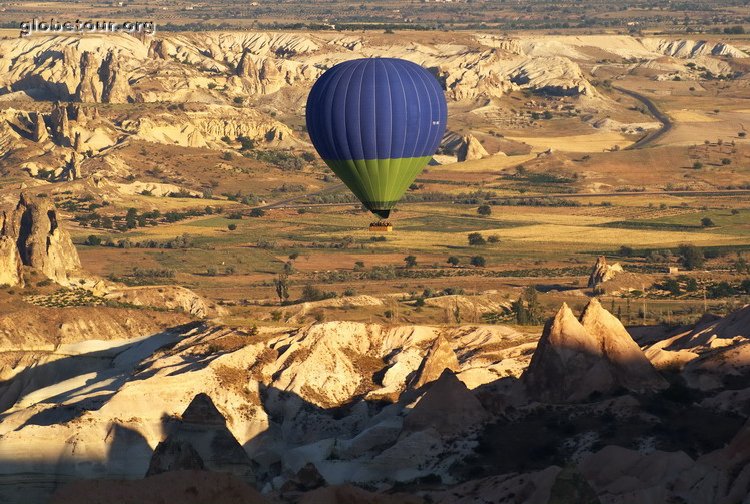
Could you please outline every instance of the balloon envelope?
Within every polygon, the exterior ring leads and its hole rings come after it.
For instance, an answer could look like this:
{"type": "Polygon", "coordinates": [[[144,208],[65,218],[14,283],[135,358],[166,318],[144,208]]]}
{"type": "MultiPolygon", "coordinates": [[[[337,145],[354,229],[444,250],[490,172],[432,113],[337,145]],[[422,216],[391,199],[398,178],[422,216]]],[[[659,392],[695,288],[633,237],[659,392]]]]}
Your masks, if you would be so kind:
{"type": "Polygon", "coordinates": [[[307,129],[313,144],[323,160],[369,210],[386,219],[392,208],[400,199],[436,151],[444,135],[447,118],[447,105],[443,91],[436,78],[421,66],[405,60],[390,58],[367,58],[347,61],[336,65],[325,72],[314,84],[308,97],[306,111],[307,129]]]}

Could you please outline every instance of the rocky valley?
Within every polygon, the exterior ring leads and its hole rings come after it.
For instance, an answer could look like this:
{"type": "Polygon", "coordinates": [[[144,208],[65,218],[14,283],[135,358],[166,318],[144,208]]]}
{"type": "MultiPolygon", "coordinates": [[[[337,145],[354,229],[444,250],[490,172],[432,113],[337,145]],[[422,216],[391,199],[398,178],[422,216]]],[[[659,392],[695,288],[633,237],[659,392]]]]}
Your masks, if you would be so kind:
{"type": "MultiPolygon", "coordinates": [[[[750,504],[750,138],[750,46],[737,12],[717,1],[712,16],[688,5],[612,10],[599,2],[561,7],[559,21],[545,18],[534,6],[485,5],[475,10],[499,15],[473,21],[476,2],[425,2],[385,8],[369,2],[329,20],[337,1],[296,7],[295,2],[225,7],[231,22],[244,23],[247,8],[260,22],[230,29],[179,29],[173,22],[217,8],[212,4],[169,6],[128,2],[111,8],[172,20],[156,33],[36,34],[27,37],[0,28],[0,502],[15,504],[157,503],[590,504],[750,504]],[[307,115],[310,91],[336,64],[359,58],[395,58],[417,64],[446,100],[447,128],[387,221],[373,222],[363,199],[320,158],[307,115]],[[297,9],[273,29],[260,26],[279,9],[297,9]],[[532,31],[496,28],[533,22],[556,26],[532,31]],[[697,32],[698,18],[727,26],[727,30],[697,32]],[[355,14],[380,20],[373,26],[346,25],[355,14]],[[453,11],[462,29],[436,24],[453,11]],[[673,24],[660,15],[685,8],[673,24]],[[394,17],[407,24],[379,24],[394,17]]],[[[0,8],[0,21],[17,14],[18,4],[0,8]]],[[[102,6],[80,2],[81,12],[98,13],[102,6]]],[[[51,4],[22,5],[47,14],[51,4]]]]}

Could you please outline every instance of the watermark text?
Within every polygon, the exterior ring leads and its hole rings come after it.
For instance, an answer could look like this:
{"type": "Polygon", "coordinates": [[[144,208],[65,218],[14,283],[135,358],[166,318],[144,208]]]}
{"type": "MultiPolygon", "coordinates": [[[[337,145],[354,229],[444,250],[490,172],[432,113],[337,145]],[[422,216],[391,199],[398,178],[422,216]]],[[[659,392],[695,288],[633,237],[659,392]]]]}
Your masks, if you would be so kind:
{"type": "Polygon", "coordinates": [[[20,36],[27,37],[34,34],[77,33],[81,34],[90,33],[129,33],[131,34],[142,33],[146,35],[154,35],[156,31],[156,26],[154,22],[150,21],[112,21],[90,20],[60,21],[53,18],[47,21],[34,18],[30,21],[20,23],[20,36]]]}

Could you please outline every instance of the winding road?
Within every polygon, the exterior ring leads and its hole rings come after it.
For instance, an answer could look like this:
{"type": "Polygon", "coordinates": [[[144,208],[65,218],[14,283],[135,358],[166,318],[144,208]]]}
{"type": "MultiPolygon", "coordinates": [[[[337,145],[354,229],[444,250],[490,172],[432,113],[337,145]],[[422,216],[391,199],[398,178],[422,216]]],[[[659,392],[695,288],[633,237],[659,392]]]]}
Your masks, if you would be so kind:
{"type": "Polygon", "coordinates": [[[655,131],[650,132],[633,144],[625,148],[624,150],[642,149],[648,147],[667,133],[672,129],[673,124],[669,116],[660,110],[651,99],[637,92],[613,85],[613,89],[625,94],[642,102],[653,116],[662,123],[662,127],[655,131]]]}

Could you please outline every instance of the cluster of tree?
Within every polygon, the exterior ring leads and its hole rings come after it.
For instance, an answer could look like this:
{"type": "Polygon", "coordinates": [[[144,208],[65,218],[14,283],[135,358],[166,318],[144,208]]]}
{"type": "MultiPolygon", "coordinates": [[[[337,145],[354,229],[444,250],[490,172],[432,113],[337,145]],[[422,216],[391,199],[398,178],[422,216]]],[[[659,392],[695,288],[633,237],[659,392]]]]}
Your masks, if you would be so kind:
{"type": "MultiPolygon", "coordinates": [[[[621,246],[619,249],[619,255],[626,258],[637,257],[644,257],[648,262],[657,263],[669,263],[676,256],[682,266],[689,270],[695,270],[704,267],[706,259],[712,259],[725,256],[734,252],[738,249],[730,247],[714,247],[706,249],[690,244],[681,244],[676,251],[672,249],[645,249],[636,251],[635,249],[629,246],[621,246]]],[[[734,264],[734,268],[738,273],[750,272],[747,261],[737,250],[738,258],[734,264]]]]}
{"type": "Polygon", "coordinates": [[[500,239],[497,235],[491,235],[486,238],[479,232],[473,232],[467,235],[468,243],[471,246],[482,246],[488,243],[499,243],[500,239]]]}
{"type": "Polygon", "coordinates": [[[290,152],[279,150],[254,150],[252,151],[246,151],[243,155],[265,163],[271,164],[284,171],[299,171],[310,161],[305,161],[305,159],[290,152]]]}
{"type": "Polygon", "coordinates": [[[171,269],[156,269],[142,268],[135,266],[130,274],[130,276],[138,278],[148,277],[151,278],[175,278],[175,271],[171,269]]]}
{"type": "Polygon", "coordinates": [[[236,201],[248,206],[253,206],[257,205],[259,201],[258,197],[252,194],[247,195],[243,195],[242,191],[238,191],[235,193],[222,193],[222,196],[226,197],[230,201],[236,201]]]}
{"type": "MultiPolygon", "coordinates": [[[[487,263],[486,258],[482,256],[474,256],[470,258],[469,263],[470,264],[475,267],[485,267],[487,263]]],[[[417,266],[417,257],[412,255],[411,255],[404,258],[405,268],[409,269],[413,268],[417,266]]],[[[461,261],[458,257],[454,256],[450,256],[446,262],[453,267],[458,267],[461,261]]]]}
{"type": "Polygon", "coordinates": [[[184,234],[168,241],[146,240],[133,242],[128,238],[121,239],[116,241],[110,237],[103,237],[96,235],[89,235],[84,242],[85,245],[94,246],[116,247],[123,248],[154,248],[177,249],[191,248],[195,246],[193,238],[189,234],[184,234]]]}
{"type": "Polygon", "coordinates": [[[677,278],[668,278],[658,287],[667,291],[674,296],[678,296],[685,292],[691,293],[697,291],[699,287],[696,279],[691,277],[681,276],[677,278]]]}
{"type": "Polygon", "coordinates": [[[708,286],[707,293],[707,297],[713,299],[718,299],[740,295],[746,295],[750,294],[750,279],[746,279],[737,285],[731,284],[726,281],[719,282],[708,286]]]}
{"type": "Polygon", "coordinates": [[[183,211],[169,211],[163,214],[157,209],[139,213],[136,208],[129,208],[124,216],[114,216],[100,215],[95,212],[79,215],[74,218],[82,227],[91,227],[107,229],[115,229],[123,231],[140,227],[153,226],[157,225],[161,222],[171,223],[199,216],[210,215],[219,210],[209,206],[202,209],[190,209],[183,211]]]}

